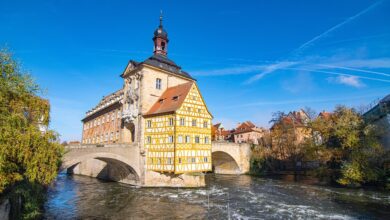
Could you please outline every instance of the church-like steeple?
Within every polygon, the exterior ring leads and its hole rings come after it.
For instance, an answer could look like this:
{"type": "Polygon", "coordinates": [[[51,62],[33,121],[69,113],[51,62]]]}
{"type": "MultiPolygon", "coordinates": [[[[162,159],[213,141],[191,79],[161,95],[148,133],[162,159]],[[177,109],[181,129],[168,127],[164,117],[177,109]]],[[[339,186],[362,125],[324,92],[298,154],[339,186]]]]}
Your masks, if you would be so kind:
{"type": "Polygon", "coordinates": [[[168,41],[168,36],[167,32],[163,29],[163,23],[162,25],[163,18],[162,13],[161,11],[160,20],[160,24],[156,30],[155,30],[153,39],[154,43],[154,54],[157,55],[161,55],[166,56],[167,54],[167,48],[169,40],[168,41]]]}

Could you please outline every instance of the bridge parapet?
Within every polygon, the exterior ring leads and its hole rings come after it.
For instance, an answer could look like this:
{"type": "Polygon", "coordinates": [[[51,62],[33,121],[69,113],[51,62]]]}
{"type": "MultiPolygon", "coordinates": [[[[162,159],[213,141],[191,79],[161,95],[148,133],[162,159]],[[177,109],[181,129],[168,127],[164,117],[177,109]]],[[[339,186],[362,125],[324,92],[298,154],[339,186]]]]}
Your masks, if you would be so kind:
{"type": "Polygon", "coordinates": [[[115,148],[132,147],[138,147],[138,144],[71,144],[66,146],[65,145],[65,149],[72,149],[89,148],[115,148]]]}

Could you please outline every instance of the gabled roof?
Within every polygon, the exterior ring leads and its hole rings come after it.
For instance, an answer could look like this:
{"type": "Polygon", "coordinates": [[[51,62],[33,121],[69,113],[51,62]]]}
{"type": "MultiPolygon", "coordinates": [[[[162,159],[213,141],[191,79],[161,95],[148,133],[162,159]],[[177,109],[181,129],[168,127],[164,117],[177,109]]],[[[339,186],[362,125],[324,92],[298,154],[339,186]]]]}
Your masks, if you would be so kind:
{"type": "Polygon", "coordinates": [[[190,74],[182,70],[181,67],[176,64],[176,63],[165,56],[157,54],[155,54],[142,62],[138,62],[131,60],[129,62],[123,73],[120,75],[123,77],[127,70],[130,64],[133,68],[137,68],[143,64],[149,65],[154,67],[160,69],[170,72],[175,75],[177,75],[188,79],[195,80],[194,78],[190,76],[190,74]]]}
{"type": "Polygon", "coordinates": [[[390,94],[388,95],[379,101],[382,103],[385,102],[390,102],[390,94]]]}
{"type": "Polygon", "coordinates": [[[195,79],[191,77],[188,73],[182,70],[180,66],[179,66],[173,61],[169,59],[165,56],[159,55],[157,54],[150,57],[141,63],[147,64],[173,73],[180,76],[190,79],[195,80],[195,79]]]}
{"type": "Polygon", "coordinates": [[[238,134],[250,132],[254,131],[255,132],[262,132],[262,130],[261,128],[257,128],[251,121],[246,121],[240,124],[239,125],[235,130],[233,133],[236,134],[238,134]]]}
{"type": "Polygon", "coordinates": [[[221,127],[222,124],[220,123],[216,123],[218,124],[214,124],[213,126],[215,129],[219,129],[220,127],[223,128],[223,126],[221,127]]]}
{"type": "Polygon", "coordinates": [[[166,113],[174,112],[180,108],[191,88],[192,88],[193,82],[189,82],[187,83],[182,84],[172,87],[168,88],[159,98],[155,103],[144,116],[149,116],[161,114],[166,113]]]}
{"type": "Polygon", "coordinates": [[[250,121],[246,121],[244,122],[239,124],[236,129],[237,130],[248,128],[252,128],[256,126],[250,121]]]}
{"type": "Polygon", "coordinates": [[[331,117],[332,113],[323,111],[324,112],[320,112],[318,116],[319,117],[326,119],[329,119],[331,117]]]}
{"type": "Polygon", "coordinates": [[[296,126],[305,126],[310,119],[306,112],[305,111],[301,109],[302,110],[296,111],[289,112],[289,113],[285,118],[284,116],[283,122],[287,124],[293,124],[296,126]]]}

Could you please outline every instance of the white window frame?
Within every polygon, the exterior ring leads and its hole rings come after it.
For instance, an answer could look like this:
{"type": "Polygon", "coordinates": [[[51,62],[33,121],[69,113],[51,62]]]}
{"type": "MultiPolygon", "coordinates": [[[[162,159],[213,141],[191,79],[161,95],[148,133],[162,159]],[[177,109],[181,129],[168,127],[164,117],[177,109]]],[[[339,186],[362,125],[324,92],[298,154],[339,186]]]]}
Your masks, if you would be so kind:
{"type": "Polygon", "coordinates": [[[180,135],[178,137],[178,143],[182,143],[183,141],[183,137],[184,136],[180,135]]]}
{"type": "Polygon", "coordinates": [[[173,142],[174,138],[171,134],[171,136],[168,136],[168,143],[173,143],[174,141],[173,142]]]}
{"type": "Polygon", "coordinates": [[[156,89],[161,90],[162,80],[160,78],[156,78],[156,86],[155,84],[156,88],[156,89]]]}

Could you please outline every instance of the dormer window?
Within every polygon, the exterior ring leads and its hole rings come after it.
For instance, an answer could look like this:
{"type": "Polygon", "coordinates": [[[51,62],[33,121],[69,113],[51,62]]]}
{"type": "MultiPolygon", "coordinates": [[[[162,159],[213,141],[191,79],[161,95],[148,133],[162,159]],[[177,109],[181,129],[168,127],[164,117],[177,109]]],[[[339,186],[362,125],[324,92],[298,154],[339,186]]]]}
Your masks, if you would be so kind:
{"type": "Polygon", "coordinates": [[[156,80],[156,89],[162,90],[161,89],[161,80],[162,79],[158,78],[156,80]]]}
{"type": "Polygon", "coordinates": [[[173,101],[177,101],[179,97],[178,96],[174,96],[172,99],[173,101]]]}
{"type": "Polygon", "coordinates": [[[164,101],[164,99],[160,99],[158,100],[161,105],[164,101]]]}

